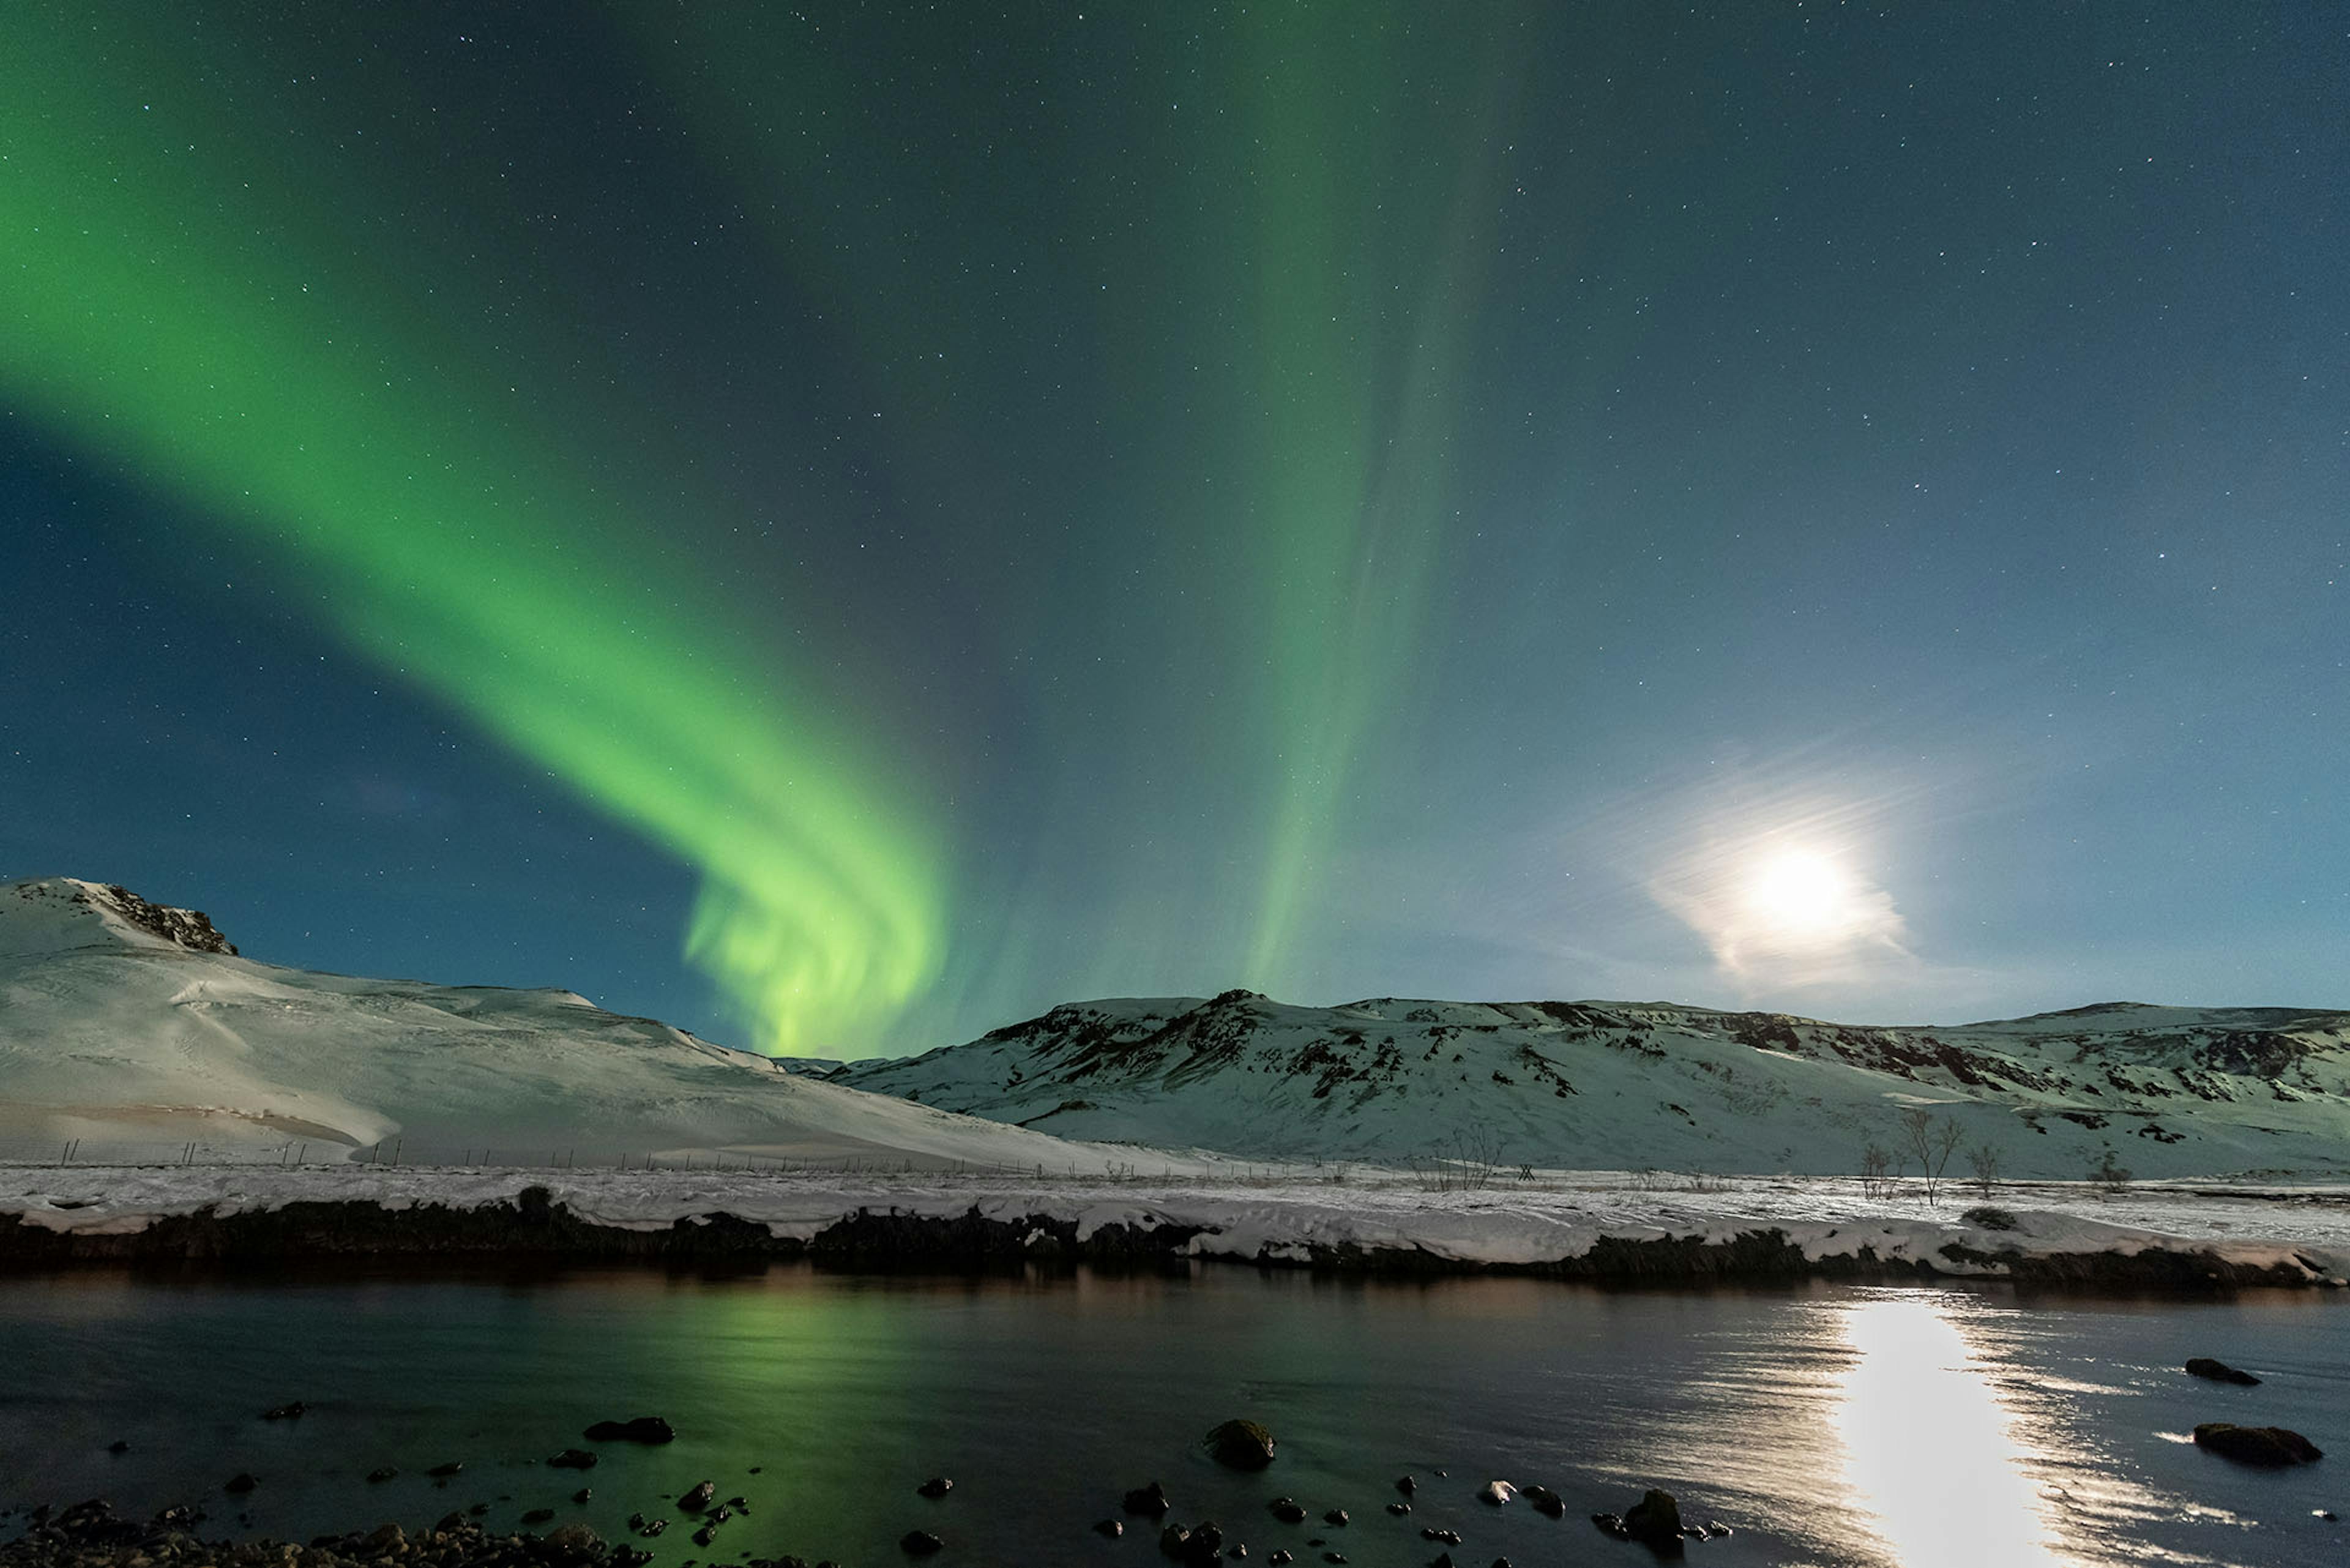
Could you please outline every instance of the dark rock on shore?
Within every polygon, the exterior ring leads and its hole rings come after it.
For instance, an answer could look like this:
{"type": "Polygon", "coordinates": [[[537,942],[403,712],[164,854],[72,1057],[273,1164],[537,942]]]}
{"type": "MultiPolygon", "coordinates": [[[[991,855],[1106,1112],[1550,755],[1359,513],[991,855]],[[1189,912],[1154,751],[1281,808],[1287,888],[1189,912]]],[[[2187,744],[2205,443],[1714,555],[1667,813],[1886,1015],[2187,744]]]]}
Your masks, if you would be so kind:
{"type": "Polygon", "coordinates": [[[2239,1463],[2265,1468],[2278,1468],[2314,1461],[2324,1457],[2322,1451],[2298,1432],[2277,1427],[2249,1427],[2221,1422],[2198,1425],[2193,1431],[2195,1444],[2239,1463]]]}
{"type": "Polygon", "coordinates": [[[190,1511],[176,1508],[145,1522],[120,1519],[107,1504],[96,1501],[78,1504],[36,1524],[17,1539],[0,1546],[0,1568],[143,1568],[156,1564],[203,1564],[212,1568],[283,1568],[296,1562],[304,1568],[376,1568],[391,1562],[432,1568],[642,1568],[648,1555],[624,1548],[609,1554],[592,1532],[578,1524],[562,1526],[545,1538],[492,1533],[463,1519],[449,1519],[432,1531],[411,1537],[395,1524],[317,1539],[306,1547],[275,1541],[205,1542],[192,1533],[198,1518],[190,1511]]]}
{"type": "Polygon", "coordinates": [[[1273,1462],[1275,1442],[1268,1429],[1252,1419],[1229,1419],[1211,1430],[1202,1440],[1217,1462],[1232,1469],[1253,1470],[1264,1469],[1273,1462]]]}
{"type": "Polygon", "coordinates": [[[2186,1361],[2184,1370],[2190,1375],[2210,1380],[2248,1386],[2260,1385],[2262,1381],[2258,1376],[2210,1357],[2196,1357],[2186,1361]]]}
{"type": "Polygon", "coordinates": [[[670,1422],[660,1416],[639,1416],[623,1422],[608,1419],[598,1421],[586,1429],[583,1435],[589,1441],[629,1441],[648,1444],[664,1444],[674,1440],[676,1434],[670,1422]]]}
{"type": "Polygon", "coordinates": [[[1682,1552],[1682,1528],[1677,1501],[1670,1493],[1652,1489],[1621,1516],[1610,1513],[1593,1514],[1593,1522],[1603,1531],[1619,1540],[1638,1542],[1663,1555],[1679,1555],[1682,1552]]]}

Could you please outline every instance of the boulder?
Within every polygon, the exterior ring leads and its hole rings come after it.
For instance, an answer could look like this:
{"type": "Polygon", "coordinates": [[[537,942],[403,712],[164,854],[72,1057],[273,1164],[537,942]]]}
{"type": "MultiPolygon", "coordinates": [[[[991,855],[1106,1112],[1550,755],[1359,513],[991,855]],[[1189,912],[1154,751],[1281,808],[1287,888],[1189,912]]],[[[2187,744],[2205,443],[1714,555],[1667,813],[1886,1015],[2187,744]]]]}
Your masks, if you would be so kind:
{"type": "Polygon", "coordinates": [[[451,1461],[432,1467],[426,1473],[432,1478],[442,1480],[452,1478],[463,1472],[464,1466],[461,1461],[451,1461]]]}
{"type": "Polygon", "coordinates": [[[1516,1494],[1516,1489],[1508,1482],[1497,1480],[1489,1481],[1477,1494],[1479,1501],[1493,1506],[1506,1505],[1516,1494]]]}
{"type": "Polygon", "coordinates": [[[125,1439],[116,1439],[109,1444],[107,1450],[109,1454],[119,1456],[128,1452],[131,1445],[125,1439]]]}
{"type": "Polygon", "coordinates": [[[901,1551],[909,1555],[919,1556],[932,1555],[942,1550],[945,1543],[939,1536],[925,1531],[914,1530],[902,1536],[899,1543],[901,1551]]]}
{"type": "Polygon", "coordinates": [[[596,1532],[585,1524],[575,1522],[560,1526],[546,1536],[543,1543],[543,1550],[547,1556],[559,1560],[589,1560],[602,1555],[603,1544],[596,1532]]]}
{"type": "Polygon", "coordinates": [[[1276,1549],[1267,1557],[1267,1563],[1274,1568],[1284,1568],[1294,1561],[1293,1554],[1285,1549],[1276,1549]]]}
{"type": "Polygon", "coordinates": [[[1622,1516],[1626,1537],[1657,1548],[1677,1546],[1683,1533],[1677,1501],[1671,1493],[1651,1488],[1622,1516]]]}
{"type": "Polygon", "coordinates": [[[2280,1468],[2321,1459],[2323,1452],[2298,1432],[2277,1427],[2248,1427],[2221,1422],[2197,1425],[2193,1435],[2196,1445],[2237,1462],[2266,1468],[2280,1468]]]}
{"type": "Polygon", "coordinates": [[[1205,1436],[1203,1442],[1218,1463],[1238,1469],[1263,1469],[1273,1461],[1275,1444],[1272,1433],[1253,1420],[1232,1419],[1220,1424],[1205,1436]]]}
{"type": "Polygon", "coordinates": [[[1118,1539],[1123,1535],[1125,1527],[1121,1521],[1114,1519],[1105,1519],[1096,1522],[1092,1527],[1095,1532],[1109,1539],[1118,1539]]]}
{"type": "Polygon", "coordinates": [[[1130,1490],[1124,1494],[1123,1506],[1126,1512],[1158,1519],[1168,1513],[1170,1504],[1161,1483],[1155,1479],[1145,1487],[1130,1490]]]}
{"type": "Polygon", "coordinates": [[[395,1479],[400,1473],[396,1467],[384,1466],[370,1471],[365,1478],[369,1483],[380,1483],[395,1479]]]}
{"type": "Polygon", "coordinates": [[[590,1501],[592,1495],[592,1490],[584,1487],[572,1493],[570,1501],[575,1504],[583,1505],[590,1501]]]}
{"type": "Polygon", "coordinates": [[[677,1506],[682,1511],[692,1513],[703,1512],[711,1508],[715,1499],[715,1487],[712,1481],[705,1480],[679,1498],[677,1506]]]}
{"type": "Polygon", "coordinates": [[[942,1499],[951,1490],[953,1484],[951,1479],[943,1477],[934,1477],[922,1481],[916,1489],[919,1495],[931,1499],[942,1499]]]}
{"type": "Polygon", "coordinates": [[[267,1420],[299,1419],[306,1412],[307,1407],[302,1401],[295,1400],[264,1411],[261,1418],[267,1420]]]}
{"type": "Polygon", "coordinates": [[[535,1525],[551,1521],[556,1516],[555,1509],[547,1508],[540,1508],[525,1511],[521,1518],[521,1522],[525,1525],[535,1525]]]}
{"type": "Polygon", "coordinates": [[[1325,1523],[1334,1526],[1344,1527],[1348,1523],[1347,1511],[1340,1508],[1334,1508],[1326,1511],[1323,1517],[1325,1523]]]}
{"type": "Polygon", "coordinates": [[[2259,1377],[2212,1358],[2197,1356],[2186,1362],[2184,1371],[2199,1377],[2241,1386],[2257,1386],[2262,1381],[2259,1377]]]}
{"type": "Polygon", "coordinates": [[[1409,1474],[1398,1479],[1394,1489],[1407,1496],[1410,1496],[1416,1491],[1416,1479],[1409,1474]]]}
{"type": "Polygon", "coordinates": [[[1538,1511],[1554,1520],[1562,1519],[1565,1511],[1564,1501],[1557,1493],[1545,1486],[1533,1485],[1520,1489],[1519,1495],[1538,1511]]]}
{"type": "Polygon", "coordinates": [[[361,1540],[360,1546],[362,1551],[372,1556],[379,1557],[400,1554],[406,1550],[406,1538],[400,1526],[396,1523],[386,1523],[379,1527],[361,1540]]]}
{"type": "Polygon", "coordinates": [[[598,1456],[592,1451],[574,1448],[565,1449],[545,1461],[549,1467],[572,1469],[583,1470],[594,1467],[598,1461],[598,1456]]]}
{"type": "Polygon", "coordinates": [[[241,1495],[251,1492],[258,1484],[257,1478],[248,1472],[240,1472],[224,1482],[223,1489],[226,1493],[241,1495]]]}
{"type": "Polygon", "coordinates": [[[586,1429],[584,1436],[589,1441],[629,1441],[648,1444],[661,1444],[673,1441],[676,1435],[672,1427],[665,1418],[656,1416],[639,1416],[624,1421],[608,1419],[598,1421],[586,1429]]]}
{"type": "Polygon", "coordinates": [[[1412,1511],[1412,1504],[1405,1501],[1392,1501],[1385,1504],[1385,1511],[1392,1516],[1400,1517],[1408,1515],[1412,1511]]]}
{"type": "Polygon", "coordinates": [[[1299,1523],[1304,1521],[1306,1516],[1306,1510],[1291,1498],[1284,1497],[1274,1500],[1269,1505],[1269,1511],[1279,1521],[1288,1523],[1299,1523]]]}

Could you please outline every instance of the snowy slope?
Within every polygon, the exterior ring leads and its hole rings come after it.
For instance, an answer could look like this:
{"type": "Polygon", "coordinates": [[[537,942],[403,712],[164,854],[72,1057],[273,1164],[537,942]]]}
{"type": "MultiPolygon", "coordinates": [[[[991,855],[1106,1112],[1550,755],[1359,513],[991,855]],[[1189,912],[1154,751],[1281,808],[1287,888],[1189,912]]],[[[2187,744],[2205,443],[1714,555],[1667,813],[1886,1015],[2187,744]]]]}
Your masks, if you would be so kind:
{"type": "Polygon", "coordinates": [[[782,1071],[764,1058],[727,1050],[652,1021],[607,1013],[569,992],[464,988],[344,977],[279,968],[243,959],[201,914],[151,905],[121,889],[63,878],[0,886],[0,1158],[57,1157],[67,1139],[80,1138],[79,1159],[174,1158],[192,1139],[202,1157],[271,1158],[307,1147],[310,1160],[354,1156],[380,1143],[410,1160],[455,1161],[485,1153],[493,1163],[546,1163],[561,1152],[585,1163],[718,1150],[826,1159],[1100,1167],[1132,1151],[1081,1150],[1053,1137],[953,1116],[782,1071]]]}
{"type": "Polygon", "coordinates": [[[1966,1171],[1966,1149],[1991,1144],[2009,1176],[2080,1178],[2106,1153],[2141,1176],[2244,1172],[2337,1178],[2350,1170],[2350,1014],[2272,1009],[2195,1010],[2116,1003],[2012,1021],[1949,1027],[1854,1027],[1781,1015],[1617,1002],[1483,1004],[1378,999],[1328,1009],[1291,1006],[1237,991],[1211,999],[1134,999],[1069,1004],[971,1043],[899,1061],[849,1064],[830,1080],[1075,1137],[1121,1139],[1271,1160],[1487,1156],[1555,1168],[1850,1172],[1868,1141],[1898,1148],[1898,1111],[1916,1105],[1957,1120],[1964,1137],[1950,1173],[1966,1171]]]}

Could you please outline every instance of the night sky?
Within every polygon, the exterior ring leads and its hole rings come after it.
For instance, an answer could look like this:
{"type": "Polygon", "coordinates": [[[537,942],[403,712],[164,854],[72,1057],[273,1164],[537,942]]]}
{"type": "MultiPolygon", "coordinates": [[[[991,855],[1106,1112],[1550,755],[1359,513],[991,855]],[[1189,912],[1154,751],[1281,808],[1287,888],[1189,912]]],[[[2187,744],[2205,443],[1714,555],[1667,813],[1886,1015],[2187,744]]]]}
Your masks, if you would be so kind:
{"type": "Polygon", "coordinates": [[[925,1049],[1076,997],[1261,990],[1284,999],[1649,997],[1882,1022],[1960,1021],[2098,1001],[2350,1004],[2350,26],[2338,6],[1414,5],[88,6],[12,6],[0,74],[0,876],[83,875],[206,909],[253,957],[317,969],[569,989],[738,1044],[830,1054],[925,1049]]]}

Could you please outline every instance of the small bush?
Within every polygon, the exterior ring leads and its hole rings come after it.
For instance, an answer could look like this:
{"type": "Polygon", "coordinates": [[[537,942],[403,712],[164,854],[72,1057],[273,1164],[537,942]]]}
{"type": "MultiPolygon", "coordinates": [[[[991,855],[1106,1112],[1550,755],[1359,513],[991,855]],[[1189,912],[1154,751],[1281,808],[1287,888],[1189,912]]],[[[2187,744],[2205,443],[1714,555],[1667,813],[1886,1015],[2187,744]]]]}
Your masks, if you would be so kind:
{"type": "Polygon", "coordinates": [[[2020,1229],[2017,1218],[2012,1212],[2001,1208],[1987,1206],[1979,1206],[1966,1210],[1961,1217],[1963,1221],[1986,1230],[2005,1231],[2020,1229]]]}

